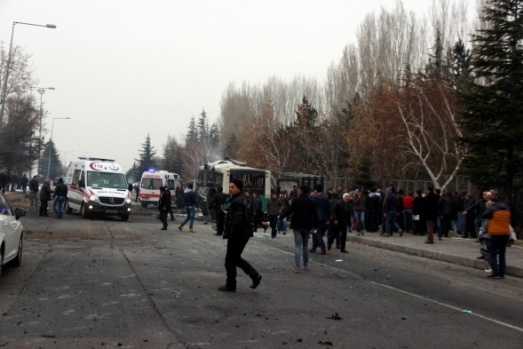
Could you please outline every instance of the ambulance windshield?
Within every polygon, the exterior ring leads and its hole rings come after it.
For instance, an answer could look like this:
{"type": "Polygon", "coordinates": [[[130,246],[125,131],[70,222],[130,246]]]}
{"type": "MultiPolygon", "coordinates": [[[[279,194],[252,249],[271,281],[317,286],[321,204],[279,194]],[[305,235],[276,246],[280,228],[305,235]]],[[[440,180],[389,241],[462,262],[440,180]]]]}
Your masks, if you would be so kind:
{"type": "Polygon", "coordinates": [[[127,189],[127,183],[124,174],[119,173],[105,172],[101,172],[87,171],[87,186],[95,188],[104,188],[123,189],[127,189]]]}

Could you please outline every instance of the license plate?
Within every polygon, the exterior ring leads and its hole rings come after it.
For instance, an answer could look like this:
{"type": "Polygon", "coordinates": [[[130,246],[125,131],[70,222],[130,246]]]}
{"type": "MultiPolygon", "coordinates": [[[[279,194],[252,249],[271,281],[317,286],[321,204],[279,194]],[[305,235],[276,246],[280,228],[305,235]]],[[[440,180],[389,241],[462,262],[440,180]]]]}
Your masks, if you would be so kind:
{"type": "Polygon", "coordinates": [[[118,213],[118,211],[113,209],[107,209],[106,212],[108,214],[114,214],[118,213]]]}

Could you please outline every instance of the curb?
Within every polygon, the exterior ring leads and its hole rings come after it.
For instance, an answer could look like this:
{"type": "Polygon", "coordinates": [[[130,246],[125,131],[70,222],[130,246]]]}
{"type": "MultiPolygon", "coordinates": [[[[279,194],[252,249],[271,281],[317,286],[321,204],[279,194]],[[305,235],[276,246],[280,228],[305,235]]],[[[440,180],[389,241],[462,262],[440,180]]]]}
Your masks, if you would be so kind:
{"type": "MultiPolygon", "coordinates": [[[[393,244],[381,240],[367,239],[363,237],[351,236],[347,236],[347,240],[356,243],[368,245],[374,247],[380,248],[425,258],[437,260],[459,265],[483,270],[485,267],[485,262],[482,260],[473,259],[465,257],[457,256],[435,251],[426,250],[426,249],[408,246],[393,244]]],[[[523,278],[523,269],[518,267],[507,265],[505,273],[508,275],[516,277],[523,278]]]]}

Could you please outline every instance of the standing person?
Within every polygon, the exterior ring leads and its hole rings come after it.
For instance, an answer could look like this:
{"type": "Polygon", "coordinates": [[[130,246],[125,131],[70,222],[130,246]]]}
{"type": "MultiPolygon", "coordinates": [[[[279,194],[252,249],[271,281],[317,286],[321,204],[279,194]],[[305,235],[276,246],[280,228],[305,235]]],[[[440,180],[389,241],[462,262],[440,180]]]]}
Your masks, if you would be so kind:
{"type": "Polygon", "coordinates": [[[173,221],[176,219],[174,217],[172,205],[171,192],[168,186],[164,186],[165,188],[166,195],[168,195],[170,199],[170,203],[168,213],[170,216],[170,220],[173,221]]]}
{"type": "Polygon", "coordinates": [[[495,190],[491,190],[491,199],[494,203],[483,213],[482,218],[488,220],[488,233],[490,237],[490,254],[492,274],[488,276],[491,278],[504,278],[506,266],[506,261],[505,254],[510,234],[510,225],[511,213],[509,208],[505,202],[503,196],[495,190]]]}
{"type": "Polygon", "coordinates": [[[20,180],[21,187],[23,194],[26,194],[27,188],[28,182],[29,184],[29,180],[26,175],[27,174],[23,174],[22,178],[20,180]]]}
{"type": "Polygon", "coordinates": [[[134,184],[135,196],[135,202],[138,202],[139,195],[140,189],[140,187],[138,183],[136,183],[134,184]]]}
{"type": "Polygon", "coordinates": [[[218,288],[219,291],[232,292],[236,292],[236,285],[237,267],[241,268],[246,274],[250,276],[253,282],[251,288],[255,289],[260,283],[262,276],[245,260],[240,256],[253,233],[250,211],[247,200],[242,192],[243,182],[237,179],[232,179],[229,184],[230,202],[225,220],[224,239],[228,239],[227,244],[227,250],[225,260],[225,265],[227,277],[226,284],[218,288]]]}
{"type": "Polygon", "coordinates": [[[315,190],[316,194],[312,198],[315,203],[316,207],[318,220],[317,225],[317,231],[313,238],[313,244],[311,250],[308,251],[314,254],[318,246],[321,250],[320,255],[326,255],[326,247],[323,238],[329,222],[330,214],[329,200],[327,196],[322,193],[324,187],[320,184],[317,184],[315,190]]]}
{"type": "Polygon", "coordinates": [[[53,210],[54,212],[56,217],[62,219],[63,217],[63,205],[67,196],[68,187],[65,185],[62,177],[58,178],[58,183],[55,188],[54,197],[53,210]]]}
{"type": "Polygon", "coordinates": [[[30,197],[30,201],[31,207],[37,207],[38,205],[38,198],[39,186],[38,177],[35,175],[31,180],[29,183],[30,197]]]}
{"type": "MultiPolygon", "coordinates": [[[[282,207],[281,212],[285,212],[289,207],[289,201],[288,194],[287,190],[285,190],[280,193],[280,199],[282,203],[282,207]]],[[[287,229],[287,223],[285,219],[279,219],[278,217],[277,223],[277,227],[279,234],[280,232],[284,235],[286,235],[287,229]]]]}
{"type": "Polygon", "coordinates": [[[434,244],[434,236],[437,232],[437,228],[436,224],[438,215],[438,206],[439,198],[434,192],[434,187],[427,187],[427,193],[424,199],[424,206],[423,218],[426,223],[427,235],[427,239],[424,244],[434,244]]]}
{"type": "Polygon", "coordinates": [[[376,193],[374,188],[371,188],[367,199],[366,208],[367,216],[366,214],[367,225],[366,230],[369,232],[378,232],[378,221],[379,213],[380,197],[376,193]]]}
{"type": "Polygon", "coordinates": [[[479,201],[478,201],[470,195],[466,194],[465,196],[464,211],[462,211],[462,215],[464,216],[465,220],[465,227],[463,231],[463,238],[477,238],[476,230],[476,226],[475,221],[478,214],[477,212],[479,209],[479,201]]]}
{"type": "Polygon", "coordinates": [[[426,226],[424,218],[424,199],[422,195],[422,190],[416,190],[412,211],[412,226],[414,235],[424,235],[426,231],[426,226]]]}
{"type": "Polygon", "coordinates": [[[10,174],[10,190],[11,192],[15,192],[17,188],[19,178],[15,171],[15,173],[10,174]]]}
{"type": "Polygon", "coordinates": [[[303,257],[303,267],[306,271],[309,269],[308,264],[309,260],[308,255],[308,242],[310,231],[316,227],[317,217],[317,213],[314,201],[308,197],[308,187],[304,185],[300,187],[299,196],[293,199],[288,209],[278,218],[282,220],[287,216],[292,215],[291,224],[293,230],[295,247],[295,267],[291,270],[297,274],[300,270],[300,265],[303,257]]]}
{"type": "Polygon", "coordinates": [[[403,198],[403,226],[404,230],[408,233],[412,233],[413,231],[413,212],[414,200],[415,200],[412,194],[413,193],[408,192],[403,198]]]}
{"type": "Polygon", "coordinates": [[[398,211],[398,207],[399,201],[396,195],[396,191],[394,186],[391,186],[388,191],[384,199],[383,205],[384,215],[386,219],[385,224],[386,228],[386,232],[381,236],[388,237],[392,236],[395,229],[398,230],[400,236],[402,236],[403,232],[399,226],[397,222],[398,211]]]}
{"type": "Polygon", "coordinates": [[[331,214],[332,220],[331,218],[334,231],[333,236],[329,239],[328,244],[329,251],[333,242],[340,236],[340,251],[343,253],[349,253],[346,249],[346,245],[347,229],[349,221],[351,214],[351,206],[350,195],[346,192],[341,199],[336,200],[332,207],[331,214]]]}
{"type": "Polygon", "coordinates": [[[49,200],[50,202],[52,193],[50,187],[50,180],[46,179],[40,190],[40,203],[39,216],[48,216],[48,202],[49,200]]]}
{"type": "Polygon", "coordinates": [[[356,219],[357,231],[357,236],[364,235],[365,220],[366,200],[363,194],[364,194],[362,190],[358,190],[353,200],[353,207],[354,215],[356,219]]]}
{"type": "Polygon", "coordinates": [[[6,169],[3,169],[0,173],[0,189],[2,192],[3,194],[5,191],[5,187],[9,185],[9,176],[6,169]]]}
{"type": "Polygon", "coordinates": [[[163,225],[164,226],[160,229],[163,230],[167,230],[168,223],[167,222],[167,217],[171,209],[171,197],[170,193],[165,186],[160,186],[159,191],[160,189],[160,195],[158,207],[159,211],[159,217],[163,225]]]}
{"type": "Polygon", "coordinates": [[[183,226],[189,221],[189,233],[195,233],[193,227],[195,215],[195,210],[198,206],[197,201],[197,194],[193,190],[193,184],[190,182],[184,192],[184,204],[186,211],[187,215],[183,222],[177,227],[181,231],[183,230],[183,226]]]}
{"type": "Polygon", "coordinates": [[[252,204],[253,224],[253,232],[256,232],[258,227],[262,224],[263,214],[263,210],[261,198],[259,196],[256,192],[253,192],[252,204]]]}
{"type": "Polygon", "coordinates": [[[271,197],[267,202],[267,207],[269,218],[270,225],[271,229],[271,238],[275,238],[277,234],[277,229],[278,217],[282,212],[283,207],[283,203],[278,196],[277,192],[272,192],[271,197]]]}
{"type": "Polygon", "coordinates": [[[217,231],[215,235],[219,236],[223,235],[225,219],[225,214],[223,210],[225,204],[230,195],[223,193],[223,189],[222,185],[217,187],[217,192],[210,201],[208,205],[208,209],[214,209],[216,218],[216,225],[217,231]]]}

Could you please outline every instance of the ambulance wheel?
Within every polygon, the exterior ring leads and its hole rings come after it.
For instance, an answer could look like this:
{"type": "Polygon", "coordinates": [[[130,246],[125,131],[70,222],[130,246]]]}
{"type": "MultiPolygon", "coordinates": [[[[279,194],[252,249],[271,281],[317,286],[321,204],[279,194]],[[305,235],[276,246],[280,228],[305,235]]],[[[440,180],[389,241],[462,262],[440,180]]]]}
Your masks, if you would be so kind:
{"type": "Polygon", "coordinates": [[[72,213],[72,209],[69,205],[69,203],[67,203],[66,206],[66,212],[67,214],[71,214],[72,213]]]}
{"type": "Polygon", "coordinates": [[[85,207],[85,205],[86,204],[82,203],[80,209],[80,216],[83,218],[88,218],[89,216],[89,215],[85,207]]]}
{"type": "Polygon", "coordinates": [[[124,214],[126,215],[122,215],[120,216],[122,221],[128,221],[129,217],[129,214],[124,214]]]}

